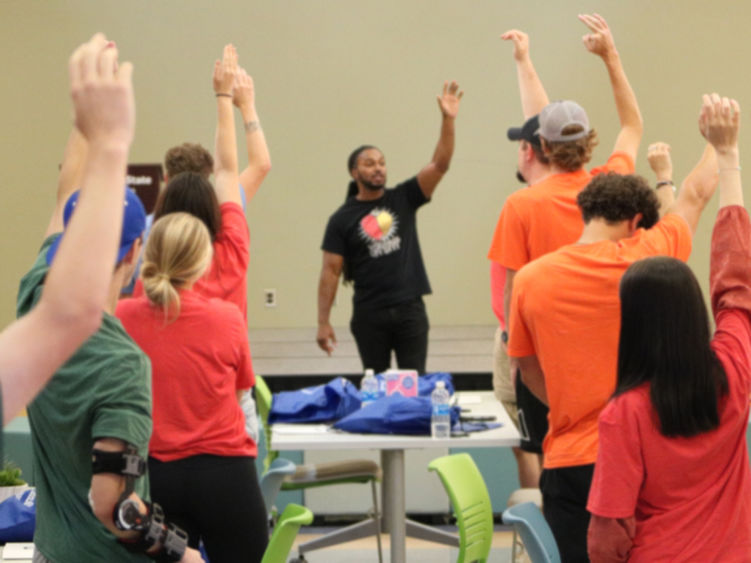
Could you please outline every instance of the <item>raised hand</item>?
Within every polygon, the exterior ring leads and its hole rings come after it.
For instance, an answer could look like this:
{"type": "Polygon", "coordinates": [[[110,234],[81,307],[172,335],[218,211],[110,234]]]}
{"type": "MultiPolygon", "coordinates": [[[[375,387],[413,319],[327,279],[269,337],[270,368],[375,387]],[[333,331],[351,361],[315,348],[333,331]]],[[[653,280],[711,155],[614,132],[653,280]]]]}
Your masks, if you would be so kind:
{"type": "Polygon", "coordinates": [[[661,142],[657,142],[650,145],[647,152],[647,159],[656,176],[658,181],[665,181],[672,180],[672,160],[670,154],[671,147],[667,143],[661,142]]]}
{"type": "Polygon", "coordinates": [[[505,41],[513,41],[513,56],[516,61],[524,60],[529,54],[529,42],[528,35],[520,30],[513,29],[507,31],[500,36],[505,41]]]}
{"type": "Polygon", "coordinates": [[[590,52],[604,58],[617,53],[613,37],[608,25],[604,18],[598,14],[580,14],[577,18],[581,21],[591,30],[591,33],[585,34],[582,38],[585,48],[590,52]]]}
{"type": "Polygon", "coordinates": [[[237,63],[238,57],[234,45],[228,44],[224,48],[222,61],[215,61],[213,76],[213,87],[216,94],[227,95],[232,95],[232,90],[237,72],[237,63]]]}
{"type": "Polygon", "coordinates": [[[128,147],[133,139],[135,123],[135,107],[132,84],[132,75],[133,67],[131,63],[118,64],[118,52],[114,42],[108,41],[102,33],[96,33],[92,39],[75,50],[69,61],[69,72],[76,127],[90,144],[115,143],[128,147]]]}
{"type": "Polygon", "coordinates": [[[720,153],[736,149],[740,124],[740,106],[736,100],[725,97],[720,97],[716,92],[710,95],[704,94],[699,119],[699,128],[701,133],[710,144],[720,153]]]}
{"type": "Polygon", "coordinates": [[[440,109],[444,117],[455,118],[458,113],[460,102],[463,95],[463,91],[459,91],[459,86],[454,80],[451,83],[447,82],[444,83],[442,95],[436,97],[440,109]]]}
{"type": "Polygon", "coordinates": [[[241,110],[253,107],[255,102],[254,83],[252,78],[241,66],[236,73],[233,91],[233,104],[241,110]]]}

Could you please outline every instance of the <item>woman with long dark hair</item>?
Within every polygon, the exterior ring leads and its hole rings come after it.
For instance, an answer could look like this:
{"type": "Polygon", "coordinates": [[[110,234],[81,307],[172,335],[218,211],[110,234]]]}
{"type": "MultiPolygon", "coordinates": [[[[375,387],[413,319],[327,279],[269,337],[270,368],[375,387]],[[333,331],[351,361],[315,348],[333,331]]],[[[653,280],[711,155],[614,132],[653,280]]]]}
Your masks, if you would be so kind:
{"type": "Polygon", "coordinates": [[[701,132],[716,150],[719,169],[720,208],[713,231],[710,266],[710,291],[717,332],[710,338],[709,320],[698,282],[686,264],[664,256],[635,262],[624,275],[620,284],[621,318],[616,394],[599,417],[599,450],[588,505],[592,516],[588,540],[591,561],[748,561],[751,556],[751,477],[746,441],[751,383],[751,222],[743,205],[737,139],[740,119],[737,101],[715,95],[705,96],[699,122],[701,132]]]}

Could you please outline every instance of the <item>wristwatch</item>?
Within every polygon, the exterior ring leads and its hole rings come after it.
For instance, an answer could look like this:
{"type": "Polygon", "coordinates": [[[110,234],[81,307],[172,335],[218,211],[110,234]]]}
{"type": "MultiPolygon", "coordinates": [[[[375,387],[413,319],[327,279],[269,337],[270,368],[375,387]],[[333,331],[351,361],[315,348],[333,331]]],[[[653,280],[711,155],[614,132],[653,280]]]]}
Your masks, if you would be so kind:
{"type": "Polygon", "coordinates": [[[503,344],[507,344],[509,339],[508,333],[505,329],[501,334],[501,339],[503,344]]]}

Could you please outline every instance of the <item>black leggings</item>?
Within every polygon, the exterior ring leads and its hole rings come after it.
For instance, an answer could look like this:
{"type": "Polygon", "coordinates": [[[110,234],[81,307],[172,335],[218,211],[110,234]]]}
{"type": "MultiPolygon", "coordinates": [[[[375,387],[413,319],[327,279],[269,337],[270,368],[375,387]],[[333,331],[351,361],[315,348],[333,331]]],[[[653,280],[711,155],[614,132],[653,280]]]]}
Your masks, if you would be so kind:
{"type": "Polygon", "coordinates": [[[258,481],[253,457],[224,457],[208,455],[199,455],[170,462],[162,462],[149,457],[149,472],[152,501],[159,503],[163,508],[167,520],[183,528],[189,535],[189,547],[198,548],[199,540],[203,541],[210,563],[260,562],[268,542],[268,525],[266,512],[258,481]]]}

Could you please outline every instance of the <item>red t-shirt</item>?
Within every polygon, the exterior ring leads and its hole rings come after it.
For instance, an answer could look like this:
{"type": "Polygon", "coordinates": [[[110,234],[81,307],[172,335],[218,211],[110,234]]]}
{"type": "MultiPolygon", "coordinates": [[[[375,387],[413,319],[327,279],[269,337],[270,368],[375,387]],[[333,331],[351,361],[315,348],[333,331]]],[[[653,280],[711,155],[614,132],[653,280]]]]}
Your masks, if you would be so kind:
{"type": "MultiPolygon", "coordinates": [[[[212,263],[204,276],[194,284],[193,290],[207,297],[213,297],[236,304],[247,320],[247,272],[249,261],[250,236],[245,216],[240,205],[232,202],[226,202],[220,206],[222,222],[220,231],[215,238],[213,245],[213,256],[212,263]]],[[[142,281],[138,278],[134,288],[133,297],[139,297],[144,294],[142,281]]]]}
{"type": "MultiPolygon", "coordinates": [[[[746,441],[751,381],[751,269],[751,226],[745,209],[736,206],[723,208],[718,217],[712,244],[712,298],[717,328],[711,344],[726,373],[730,391],[719,401],[720,423],[716,429],[690,438],[667,438],[659,432],[657,416],[653,409],[647,384],[622,394],[611,401],[602,412],[599,422],[600,445],[587,508],[593,514],[608,518],[635,518],[636,530],[628,561],[715,561],[732,562],[749,561],[751,557],[751,479],[746,441]]],[[[595,536],[589,541],[608,541],[595,536]]]]}
{"type": "Polygon", "coordinates": [[[216,299],[208,299],[196,291],[180,291],[180,314],[176,320],[166,323],[163,311],[151,305],[146,296],[119,300],[116,312],[127,332],[150,358],[152,366],[153,431],[149,449],[150,455],[162,461],[171,461],[201,454],[225,456],[257,456],[257,446],[245,432],[245,418],[235,391],[252,387],[254,382],[245,321],[235,305],[216,299]]]}

